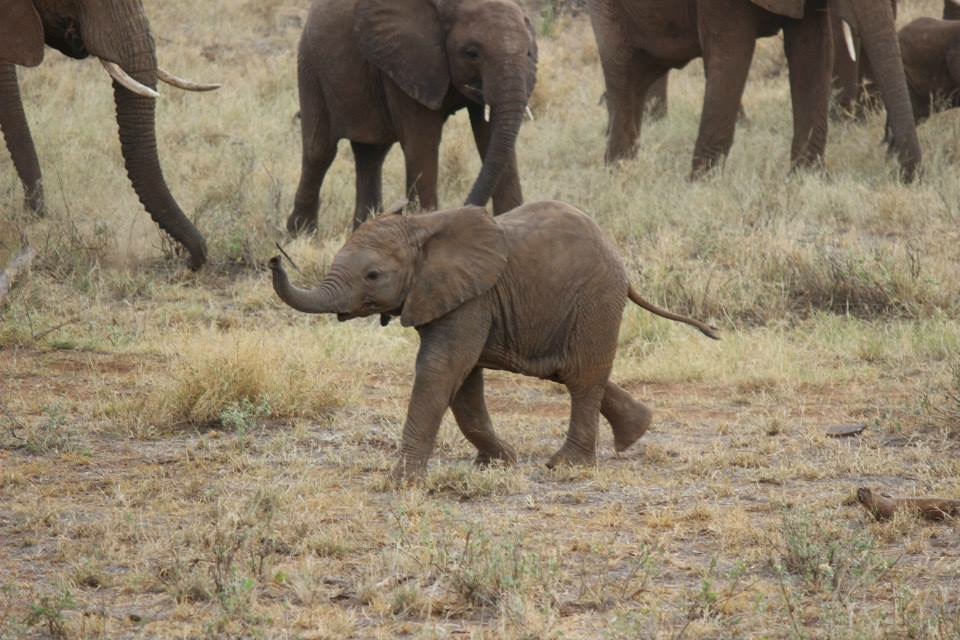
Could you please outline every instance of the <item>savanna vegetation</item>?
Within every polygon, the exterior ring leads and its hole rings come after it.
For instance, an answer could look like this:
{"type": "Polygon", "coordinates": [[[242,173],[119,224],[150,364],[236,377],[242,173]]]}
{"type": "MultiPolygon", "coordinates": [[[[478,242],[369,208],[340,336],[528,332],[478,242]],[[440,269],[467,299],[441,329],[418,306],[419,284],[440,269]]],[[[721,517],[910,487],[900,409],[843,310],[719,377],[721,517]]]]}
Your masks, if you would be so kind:
{"type": "MultiPolygon", "coordinates": [[[[744,100],[747,116],[723,171],[697,183],[686,181],[704,86],[699,63],[672,75],[669,118],[645,126],[637,160],[605,169],[603,85],[590,25],[574,3],[533,3],[540,43],[539,82],[518,145],[525,197],[568,201],[590,213],[620,245],[637,288],[651,300],[718,325],[721,343],[631,307],[625,314],[614,378],[654,409],[654,427],[633,449],[616,456],[604,425],[598,468],[545,470],[566,429],[566,393],[550,383],[498,373],[488,376],[488,399],[497,428],[521,455],[517,467],[475,470],[472,450],[448,417],[424,487],[396,490],[387,486],[412,378],[416,333],[397,326],[297,314],[275,299],[264,265],[280,241],[300,267],[299,283],[314,282],[349,233],[354,191],[352,158],[346,144],[327,177],[317,236],[290,240],[284,229],[299,171],[295,51],[308,0],[145,1],[163,62],[189,78],[226,83],[219,92],[197,95],[164,89],[157,109],[161,156],[172,190],[209,241],[210,263],[190,273],[141,208],[123,172],[108,78],[95,62],[77,63],[51,51],[43,66],[22,72],[22,87],[45,175],[49,214],[39,220],[22,208],[22,191],[7,154],[0,155],[0,266],[29,242],[38,256],[0,308],[0,637],[527,638],[953,638],[960,635],[960,564],[956,522],[931,523],[906,515],[877,524],[855,503],[855,487],[871,486],[899,495],[960,495],[960,113],[937,114],[919,129],[926,162],[922,181],[903,185],[880,144],[884,115],[875,112],[863,123],[833,123],[824,171],[788,175],[790,115],[784,59],[777,38],[760,43],[744,100]],[[825,428],[848,422],[868,425],[859,438],[828,439],[825,428]]],[[[441,202],[460,204],[480,165],[464,114],[448,123],[441,153],[441,202]]],[[[385,200],[403,198],[401,153],[394,149],[385,168],[385,200]]],[[[902,1],[899,22],[940,13],[942,2],[902,1]]]]}

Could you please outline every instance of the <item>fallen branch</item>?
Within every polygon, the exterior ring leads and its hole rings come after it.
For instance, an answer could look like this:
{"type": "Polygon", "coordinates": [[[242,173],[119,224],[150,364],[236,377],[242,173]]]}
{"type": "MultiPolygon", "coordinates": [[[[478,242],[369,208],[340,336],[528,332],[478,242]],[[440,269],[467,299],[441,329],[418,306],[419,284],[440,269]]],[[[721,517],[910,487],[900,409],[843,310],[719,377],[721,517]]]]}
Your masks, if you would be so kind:
{"type": "Polygon", "coordinates": [[[6,269],[0,275],[0,305],[2,305],[5,298],[15,282],[16,278],[29,267],[37,252],[33,248],[28,246],[27,248],[14,258],[6,269]]]}
{"type": "Polygon", "coordinates": [[[863,506],[878,520],[886,520],[892,518],[895,512],[902,510],[916,513],[930,520],[937,520],[952,519],[960,516],[960,500],[954,500],[935,497],[917,497],[897,498],[866,488],[862,487],[857,490],[857,501],[863,506]]]}

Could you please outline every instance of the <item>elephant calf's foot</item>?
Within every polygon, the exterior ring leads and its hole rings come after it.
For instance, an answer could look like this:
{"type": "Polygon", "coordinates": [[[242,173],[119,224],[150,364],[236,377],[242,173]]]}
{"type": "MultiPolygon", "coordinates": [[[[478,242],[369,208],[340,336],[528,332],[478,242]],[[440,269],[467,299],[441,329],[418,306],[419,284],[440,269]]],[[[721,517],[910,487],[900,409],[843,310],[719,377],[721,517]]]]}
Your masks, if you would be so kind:
{"type": "Polygon", "coordinates": [[[595,451],[587,451],[580,447],[569,443],[563,444],[563,447],[553,455],[547,463],[547,467],[552,469],[562,465],[579,466],[596,466],[596,455],[595,451]]]}
{"type": "Polygon", "coordinates": [[[480,467],[490,466],[497,463],[512,465],[517,462],[517,457],[515,451],[508,445],[504,443],[500,443],[498,448],[492,448],[487,450],[479,451],[473,463],[480,467]]]}
{"type": "Polygon", "coordinates": [[[636,402],[634,407],[624,407],[622,411],[618,411],[607,417],[611,424],[614,436],[614,447],[616,452],[622,452],[626,450],[647,432],[651,422],[652,414],[648,407],[636,402]]]}

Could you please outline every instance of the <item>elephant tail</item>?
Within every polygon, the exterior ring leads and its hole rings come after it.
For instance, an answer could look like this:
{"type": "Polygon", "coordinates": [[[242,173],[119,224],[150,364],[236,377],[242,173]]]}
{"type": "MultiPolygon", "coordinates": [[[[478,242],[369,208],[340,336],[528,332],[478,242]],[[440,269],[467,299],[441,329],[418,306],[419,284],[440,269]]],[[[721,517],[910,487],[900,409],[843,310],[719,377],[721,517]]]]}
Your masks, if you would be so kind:
{"type": "Polygon", "coordinates": [[[721,339],[716,333],[717,329],[698,320],[681,315],[673,313],[658,307],[647,301],[637,293],[633,287],[628,285],[628,295],[631,301],[650,312],[667,319],[684,323],[696,328],[708,337],[715,340],[721,339]]]}

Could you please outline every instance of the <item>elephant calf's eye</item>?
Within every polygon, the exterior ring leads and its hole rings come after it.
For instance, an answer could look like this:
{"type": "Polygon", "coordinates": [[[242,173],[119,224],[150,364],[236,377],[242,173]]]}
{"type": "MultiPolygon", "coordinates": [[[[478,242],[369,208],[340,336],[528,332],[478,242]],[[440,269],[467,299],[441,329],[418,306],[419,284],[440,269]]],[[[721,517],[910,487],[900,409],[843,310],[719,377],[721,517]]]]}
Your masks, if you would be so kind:
{"type": "Polygon", "coordinates": [[[479,51],[474,47],[468,47],[463,50],[464,57],[470,60],[475,60],[479,59],[480,55],[479,51]]]}
{"type": "Polygon", "coordinates": [[[380,272],[379,272],[375,270],[370,270],[372,271],[367,272],[366,277],[365,275],[366,280],[371,281],[376,281],[380,276],[380,272]]]}

